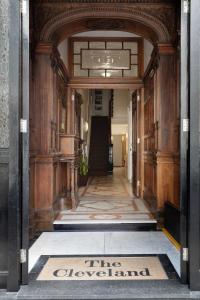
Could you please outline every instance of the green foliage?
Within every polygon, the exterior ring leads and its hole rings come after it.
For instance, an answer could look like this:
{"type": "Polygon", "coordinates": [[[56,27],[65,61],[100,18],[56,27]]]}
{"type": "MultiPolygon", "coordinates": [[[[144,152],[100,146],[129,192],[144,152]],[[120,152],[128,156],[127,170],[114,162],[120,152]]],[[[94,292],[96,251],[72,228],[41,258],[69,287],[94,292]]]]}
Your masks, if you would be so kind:
{"type": "Polygon", "coordinates": [[[88,164],[87,157],[82,155],[80,161],[80,175],[82,176],[86,176],[88,173],[88,164]]]}

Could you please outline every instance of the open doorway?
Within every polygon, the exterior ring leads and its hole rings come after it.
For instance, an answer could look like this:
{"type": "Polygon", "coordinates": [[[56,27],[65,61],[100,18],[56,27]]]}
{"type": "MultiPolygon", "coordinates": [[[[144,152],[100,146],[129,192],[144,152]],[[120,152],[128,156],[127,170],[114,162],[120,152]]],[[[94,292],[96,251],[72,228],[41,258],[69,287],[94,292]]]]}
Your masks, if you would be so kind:
{"type": "Polygon", "coordinates": [[[134,190],[132,180],[132,173],[134,164],[132,162],[132,129],[137,125],[132,117],[132,97],[133,91],[126,89],[122,90],[118,89],[96,89],[92,90],[86,89],[76,89],[76,96],[80,104],[78,120],[80,136],[81,140],[80,145],[80,164],[78,170],[78,199],[76,207],[72,207],[70,201],[66,202],[66,207],[59,213],[54,222],[54,229],[59,230],[76,230],[86,228],[91,230],[105,228],[110,229],[109,223],[116,230],[156,229],[157,221],[154,213],[150,211],[148,204],[140,196],[139,191],[134,190]]]}
{"type": "MultiPolygon", "coordinates": [[[[102,230],[102,224],[106,230],[116,229],[134,231],[128,236],[118,235],[128,248],[127,242],[130,238],[136,240],[134,253],[138,254],[167,253],[180,275],[180,254],[174,247],[180,247],[170,236],[171,242],[161,230],[165,224],[177,240],[172,228],[178,229],[179,199],[179,146],[178,142],[179,126],[178,63],[174,47],[166,44],[157,47],[144,38],[129,32],[108,30],[102,31],[92,31],[92,30],[63,39],[56,49],[50,45],[40,44],[36,49],[36,56],[33,62],[35,84],[31,110],[31,181],[31,231],[36,232],[53,231],[47,234],[43,233],[29,251],[35,258],[43,254],[69,254],[66,249],[68,244],[60,251],[56,245],[61,242],[66,231],[86,230],[83,225],[91,225],[86,231],[102,230]],[[48,239],[54,240],[54,250],[48,248],[48,239]],[[107,98],[107,114],[104,109],[104,98],[107,98]],[[86,187],[80,187],[85,179],[87,179],[86,187]],[[119,67],[114,65],[117,56],[119,67]],[[152,241],[156,248],[150,248],[152,241]],[[98,68],[103,59],[103,67],[98,68]],[[40,247],[42,242],[47,247],[40,247]],[[39,248],[37,256],[34,251],[39,248]],[[162,242],[164,246],[159,248],[162,242]]],[[[81,254],[79,247],[74,253],[81,254]]],[[[124,248],[123,253],[129,251],[124,248]]],[[[120,251],[116,248],[112,251],[120,251]]]]}

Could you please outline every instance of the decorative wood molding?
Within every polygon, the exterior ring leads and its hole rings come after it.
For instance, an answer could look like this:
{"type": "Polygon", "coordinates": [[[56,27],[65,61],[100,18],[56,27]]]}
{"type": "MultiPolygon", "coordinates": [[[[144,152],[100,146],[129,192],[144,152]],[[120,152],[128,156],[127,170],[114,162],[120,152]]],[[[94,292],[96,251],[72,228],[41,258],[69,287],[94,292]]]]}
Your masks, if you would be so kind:
{"type": "Polygon", "coordinates": [[[169,1],[147,1],[133,1],[135,2],[126,1],[127,4],[117,1],[106,1],[106,5],[102,5],[102,2],[96,1],[92,6],[86,1],[80,3],[80,1],[76,2],[56,2],[44,1],[41,3],[36,2],[35,7],[35,19],[37,15],[37,30],[40,35],[40,40],[46,41],[50,41],[56,38],[55,36],[62,27],[75,21],[79,21],[85,19],[100,18],[100,21],[87,21],[86,26],[86,32],[88,26],[92,28],[105,29],[116,28],[123,30],[123,24],[124,20],[129,20],[138,24],[136,27],[144,25],[152,30],[155,34],[159,42],[167,43],[171,41],[175,30],[175,8],[173,4],[169,3],[169,1]]]}
{"type": "Polygon", "coordinates": [[[175,48],[172,44],[158,44],[157,46],[159,54],[164,55],[171,55],[175,54],[177,50],[175,48]]]}
{"type": "Polygon", "coordinates": [[[53,51],[54,47],[53,43],[49,42],[42,42],[38,43],[35,49],[35,53],[38,54],[51,55],[53,51]]]}

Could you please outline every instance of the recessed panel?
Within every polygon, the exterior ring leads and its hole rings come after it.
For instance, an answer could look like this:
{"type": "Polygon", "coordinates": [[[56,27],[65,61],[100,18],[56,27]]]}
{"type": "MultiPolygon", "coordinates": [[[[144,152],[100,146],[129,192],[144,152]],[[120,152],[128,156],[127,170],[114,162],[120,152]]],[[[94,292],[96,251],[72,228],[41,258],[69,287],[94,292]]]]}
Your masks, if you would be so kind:
{"type": "Polygon", "coordinates": [[[124,77],[138,77],[138,66],[136,65],[132,65],[131,68],[131,70],[124,70],[124,77]]]}
{"type": "Polygon", "coordinates": [[[106,48],[109,49],[122,49],[122,42],[107,42],[107,44],[106,48]]]}
{"type": "Polygon", "coordinates": [[[131,64],[138,64],[138,56],[136,55],[131,55],[131,64]]]}
{"type": "Polygon", "coordinates": [[[124,42],[124,49],[130,49],[131,50],[131,54],[137,54],[138,52],[138,43],[134,42],[124,42]]]}
{"type": "Polygon", "coordinates": [[[112,77],[122,77],[122,70],[107,70],[106,73],[106,77],[109,77],[107,78],[112,77]]]}
{"type": "Polygon", "coordinates": [[[80,68],[80,65],[74,65],[74,76],[81,77],[88,77],[88,70],[84,70],[80,68]]]}
{"type": "Polygon", "coordinates": [[[80,64],[81,60],[81,56],[79,55],[74,55],[74,63],[76,64],[80,64]]]}
{"type": "Polygon", "coordinates": [[[104,41],[102,42],[94,41],[89,43],[89,48],[92,49],[105,49],[105,42],[104,41]]]}
{"type": "Polygon", "coordinates": [[[92,77],[105,77],[105,70],[90,70],[89,72],[89,76],[92,77]]]}
{"type": "Polygon", "coordinates": [[[83,49],[88,49],[88,42],[86,41],[87,42],[82,41],[84,42],[80,41],[76,41],[75,43],[74,41],[74,53],[76,54],[80,54],[82,48],[83,49]]]}

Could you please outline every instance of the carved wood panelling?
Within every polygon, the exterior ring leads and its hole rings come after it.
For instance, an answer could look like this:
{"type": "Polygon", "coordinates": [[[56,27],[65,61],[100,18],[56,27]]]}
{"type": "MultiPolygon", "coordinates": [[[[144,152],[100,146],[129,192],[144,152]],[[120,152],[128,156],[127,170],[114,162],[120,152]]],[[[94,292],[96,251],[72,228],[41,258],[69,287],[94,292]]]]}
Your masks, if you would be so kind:
{"type": "Polygon", "coordinates": [[[30,192],[31,232],[46,230],[51,230],[54,218],[58,213],[62,205],[67,204],[66,201],[71,200],[71,207],[75,208],[78,202],[77,191],[77,169],[79,142],[79,137],[76,135],[75,128],[79,128],[74,123],[75,117],[72,117],[71,112],[75,115],[75,109],[76,101],[72,101],[72,93],[68,91],[66,87],[68,76],[57,51],[49,44],[41,44],[36,50],[34,65],[34,74],[31,86],[34,91],[31,95],[30,109],[31,115],[30,150],[31,155],[30,162],[30,183],[31,187],[30,192]],[[72,139],[73,151],[69,153],[70,147],[61,144],[62,137],[69,134],[68,129],[73,133],[72,139]],[[66,115],[64,118],[66,124],[63,132],[60,131],[63,111],[66,115]],[[67,128],[68,124],[68,117],[71,124],[69,129],[67,128]],[[70,111],[66,110],[70,107],[70,111]]]}
{"type": "Polygon", "coordinates": [[[155,88],[154,67],[151,71],[145,80],[144,95],[144,198],[149,204],[153,211],[156,209],[156,185],[157,181],[156,162],[156,151],[155,126],[154,122],[155,118],[155,88]]]}
{"type": "MultiPolygon", "coordinates": [[[[157,41],[164,42],[170,42],[173,37],[175,29],[175,8],[172,2],[166,1],[154,1],[148,2],[130,1],[126,1],[126,5],[119,1],[106,1],[106,6],[97,1],[91,5],[85,1],[81,3],[73,1],[69,2],[53,2],[42,1],[34,3],[34,17],[37,22],[35,22],[35,29],[40,36],[40,40],[48,41],[59,36],[59,32],[65,24],[69,28],[72,22],[85,19],[97,18],[101,18],[101,20],[88,20],[85,24],[85,31],[97,29],[106,30],[125,30],[126,24],[125,20],[129,20],[145,26],[155,33],[157,37],[157,41]]],[[[76,30],[76,25],[71,28],[71,36],[76,30]]],[[[137,31],[138,25],[135,25],[133,29],[137,31]]]]}
{"type": "Polygon", "coordinates": [[[165,202],[169,201],[179,209],[179,174],[180,170],[179,159],[179,138],[178,140],[179,130],[178,106],[179,100],[177,90],[177,69],[176,54],[173,48],[168,46],[163,46],[158,48],[158,55],[154,55],[151,67],[146,74],[144,87],[145,91],[144,116],[144,197],[153,208],[163,212],[165,202]]]}
{"type": "MultiPolygon", "coordinates": [[[[107,79],[97,83],[94,78],[81,83],[75,80],[67,86],[69,77],[67,71],[54,46],[63,39],[75,33],[91,30],[118,30],[136,33],[148,39],[156,46],[158,51],[157,56],[153,57],[153,66],[145,75],[145,87],[144,102],[137,117],[144,116],[144,135],[142,127],[137,128],[138,137],[144,136],[143,143],[140,147],[139,152],[143,151],[143,155],[137,161],[137,177],[143,181],[140,189],[136,190],[140,195],[144,191],[144,196],[153,208],[155,205],[162,211],[165,201],[169,201],[179,207],[179,156],[178,152],[179,144],[178,138],[179,128],[177,97],[177,72],[176,58],[172,44],[175,32],[175,1],[115,0],[97,1],[87,0],[80,1],[56,0],[37,0],[32,3],[34,8],[32,23],[34,35],[31,40],[40,41],[35,50],[31,86],[30,122],[31,126],[30,145],[31,161],[30,165],[31,179],[31,224],[32,230],[47,230],[52,229],[52,223],[54,218],[67,198],[71,200],[71,207],[75,208],[78,203],[77,181],[80,143],[78,106],[80,104],[75,95],[75,89],[82,84],[89,87],[94,84],[112,88],[123,82],[109,80],[109,85],[107,79]]],[[[139,81],[124,83],[124,87],[141,88],[143,83],[139,81]]]]}

